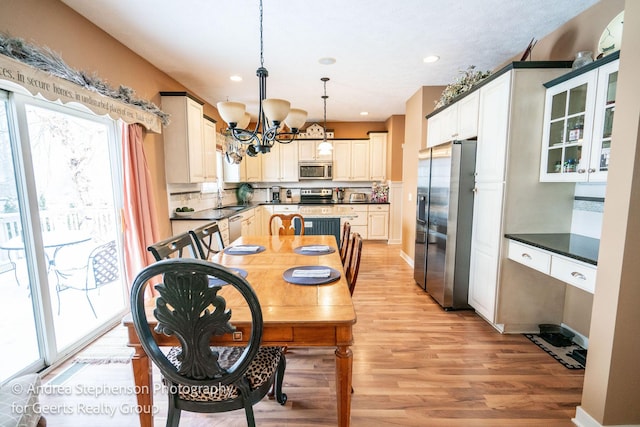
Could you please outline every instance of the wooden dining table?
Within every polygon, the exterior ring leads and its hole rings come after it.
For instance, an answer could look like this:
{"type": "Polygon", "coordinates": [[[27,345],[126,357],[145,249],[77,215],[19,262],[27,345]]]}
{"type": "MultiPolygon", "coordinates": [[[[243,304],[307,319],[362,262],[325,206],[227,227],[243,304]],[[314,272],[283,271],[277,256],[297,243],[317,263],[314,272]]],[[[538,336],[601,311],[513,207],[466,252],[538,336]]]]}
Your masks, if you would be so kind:
{"type": "MultiPolygon", "coordinates": [[[[259,299],[263,315],[263,331],[262,344],[266,346],[311,347],[335,347],[336,379],[337,424],[342,427],[350,426],[353,354],[350,348],[353,342],[352,328],[357,319],[334,236],[317,236],[256,236],[242,237],[233,242],[230,247],[244,245],[264,247],[261,251],[239,256],[228,249],[215,255],[212,262],[233,268],[243,269],[247,274],[246,280],[252,285],[259,299]],[[325,266],[340,272],[340,278],[332,282],[319,285],[300,285],[287,282],[282,274],[287,270],[298,266],[325,266]],[[330,246],[335,252],[323,255],[297,253],[296,248],[307,245],[330,246]]],[[[150,360],[141,346],[130,315],[123,320],[124,326],[128,328],[128,345],[135,349],[132,362],[141,427],[152,427],[154,410],[152,372],[150,360]]],[[[226,342],[236,344],[246,341],[250,333],[250,313],[241,307],[234,307],[232,296],[226,303],[233,311],[232,323],[237,328],[235,333],[221,337],[212,337],[212,343],[226,342]]],[[[156,323],[152,313],[156,301],[149,299],[147,314],[152,329],[156,323]]],[[[178,342],[174,337],[162,336],[162,345],[174,345],[178,342]]],[[[295,395],[289,394],[289,400],[295,400],[295,395]]]]}

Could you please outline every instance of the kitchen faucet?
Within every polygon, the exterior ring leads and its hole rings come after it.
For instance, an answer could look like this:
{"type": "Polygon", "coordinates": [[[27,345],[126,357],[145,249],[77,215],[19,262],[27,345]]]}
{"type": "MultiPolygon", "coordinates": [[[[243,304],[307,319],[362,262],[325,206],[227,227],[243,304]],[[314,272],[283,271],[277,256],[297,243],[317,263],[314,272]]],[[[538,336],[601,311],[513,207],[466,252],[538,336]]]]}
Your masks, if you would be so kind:
{"type": "Polygon", "coordinates": [[[221,189],[218,189],[217,194],[217,207],[218,209],[222,208],[223,205],[222,200],[222,194],[220,190],[221,189]]]}

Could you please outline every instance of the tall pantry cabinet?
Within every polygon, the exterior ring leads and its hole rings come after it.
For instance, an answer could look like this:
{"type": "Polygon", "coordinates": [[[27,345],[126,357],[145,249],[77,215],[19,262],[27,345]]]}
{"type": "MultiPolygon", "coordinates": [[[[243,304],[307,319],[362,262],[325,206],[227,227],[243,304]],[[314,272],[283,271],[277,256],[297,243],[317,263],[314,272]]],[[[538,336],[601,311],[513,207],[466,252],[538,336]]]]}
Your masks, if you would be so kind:
{"type": "Polygon", "coordinates": [[[570,232],[574,186],[565,184],[543,185],[539,184],[539,168],[545,95],[543,83],[566,72],[566,67],[569,63],[541,62],[515,62],[498,71],[479,88],[479,107],[472,239],[470,261],[469,303],[478,313],[502,332],[522,332],[537,328],[538,323],[555,323],[562,318],[565,288],[540,275],[533,277],[527,272],[508,265],[505,233],[527,233],[570,232]]]}

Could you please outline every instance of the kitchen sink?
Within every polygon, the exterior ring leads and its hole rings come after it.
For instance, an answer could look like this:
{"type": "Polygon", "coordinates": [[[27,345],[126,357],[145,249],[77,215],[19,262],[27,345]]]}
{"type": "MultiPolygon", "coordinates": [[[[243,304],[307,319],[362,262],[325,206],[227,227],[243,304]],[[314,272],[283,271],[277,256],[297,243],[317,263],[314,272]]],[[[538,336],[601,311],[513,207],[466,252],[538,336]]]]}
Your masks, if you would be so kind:
{"type": "Polygon", "coordinates": [[[220,208],[212,208],[211,211],[212,212],[211,219],[221,219],[232,216],[232,215],[241,210],[245,209],[245,206],[227,206],[220,208]]]}

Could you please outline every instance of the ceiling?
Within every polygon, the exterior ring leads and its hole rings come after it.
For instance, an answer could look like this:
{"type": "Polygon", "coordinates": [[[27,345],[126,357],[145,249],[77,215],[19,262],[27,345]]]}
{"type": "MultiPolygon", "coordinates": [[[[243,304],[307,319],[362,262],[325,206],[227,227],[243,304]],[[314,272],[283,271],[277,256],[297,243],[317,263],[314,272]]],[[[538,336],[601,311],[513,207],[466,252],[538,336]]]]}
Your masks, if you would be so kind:
{"type": "MultiPolygon", "coordinates": [[[[308,122],[323,122],[323,84],[320,78],[327,76],[327,121],[384,121],[392,115],[404,115],[406,101],[422,86],[446,85],[456,80],[460,72],[475,64],[477,70],[491,70],[523,52],[532,38],[541,39],[599,0],[446,0],[264,0],[264,65],[268,70],[267,97],[288,99],[294,107],[309,111],[308,122]],[[441,60],[431,64],[423,63],[423,57],[437,54],[441,60]],[[319,58],[336,58],[333,65],[319,64],[319,58]]],[[[212,105],[228,99],[245,103],[249,112],[257,114],[258,82],[255,72],[260,65],[259,0],[61,0],[66,4],[212,105]],[[238,83],[230,81],[230,75],[239,75],[244,79],[238,83]]]]}

